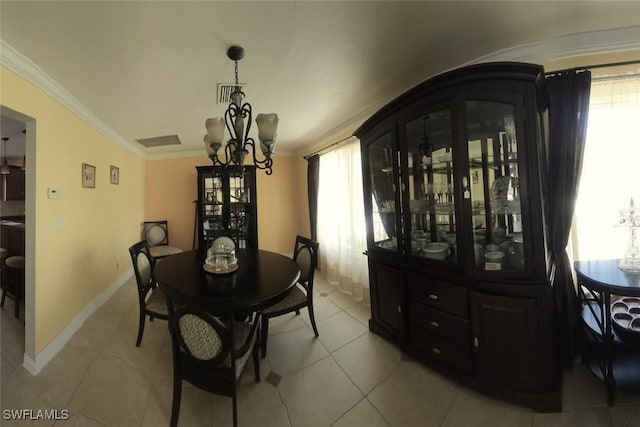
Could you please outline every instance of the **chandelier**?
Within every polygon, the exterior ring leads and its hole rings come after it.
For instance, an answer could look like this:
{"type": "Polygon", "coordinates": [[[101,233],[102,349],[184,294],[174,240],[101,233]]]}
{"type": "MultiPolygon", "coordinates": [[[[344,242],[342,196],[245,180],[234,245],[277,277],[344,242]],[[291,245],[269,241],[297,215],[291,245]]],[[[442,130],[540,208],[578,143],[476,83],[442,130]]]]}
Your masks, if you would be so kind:
{"type": "Polygon", "coordinates": [[[235,64],[235,87],[230,97],[231,101],[226,110],[224,117],[208,118],[205,123],[207,133],[204,137],[205,149],[214,166],[244,165],[245,157],[249,152],[252,156],[254,165],[259,169],[263,169],[268,176],[272,173],[273,156],[279,118],[277,114],[258,114],[256,121],[258,128],[258,137],[263,158],[259,158],[256,154],[256,144],[254,139],[249,136],[252,119],[252,105],[244,101],[245,95],[242,91],[238,78],[238,61],[244,57],[244,48],[235,45],[228,48],[227,55],[235,64]],[[224,132],[226,126],[231,138],[224,144],[224,132]]]}

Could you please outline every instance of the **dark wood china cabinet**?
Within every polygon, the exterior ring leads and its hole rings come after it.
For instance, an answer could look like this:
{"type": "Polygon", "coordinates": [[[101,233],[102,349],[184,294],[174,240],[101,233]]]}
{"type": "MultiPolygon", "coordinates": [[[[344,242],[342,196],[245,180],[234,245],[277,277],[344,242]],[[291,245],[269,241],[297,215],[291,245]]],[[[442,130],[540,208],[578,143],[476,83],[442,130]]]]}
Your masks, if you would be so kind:
{"type": "Polygon", "coordinates": [[[197,221],[198,249],[205,251],[209,248],[213,239],[218,236],[225,235],[233,238],[239,249],[247,248],[258,250],[256,173],[255,166],[198,166],[197,171],[197,179],[198,193],[196,221],[197,221]]]}
{"type": "Polygon", "coordinates": [[[486,393],[543,411],[561,410],[560,368],[556,360],[552,305],[553,276],[545,239],[547,216],[545,208],[545,126],[547,114],[543,67],[519,63],[495,63],[469,66],[437,76],[413,88],[378,111],[354,133],[361,141],[372,315],[369,329],[392,340],[430,367],[486,393]]]}

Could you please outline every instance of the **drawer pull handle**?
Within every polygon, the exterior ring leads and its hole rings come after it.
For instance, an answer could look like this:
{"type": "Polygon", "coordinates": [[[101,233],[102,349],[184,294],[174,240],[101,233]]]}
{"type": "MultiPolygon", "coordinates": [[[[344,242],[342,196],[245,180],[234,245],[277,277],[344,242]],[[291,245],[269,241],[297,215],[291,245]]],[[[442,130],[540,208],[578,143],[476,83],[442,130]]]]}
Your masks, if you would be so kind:
{"type": "Polygon", "coordinates": [[[439,327],[439,323],[436,321],[430,321],[430,325],[436,328],[439,327]]]}
{"type": "Polygon", "coordinates": [[[440,353],[441,355],[441,352],[439,348],[432,348],[432,352],[439,355],[440,353]]]}
{"type": "Polygon", "coordinates": [[[438,295],[434,294],[429,294],[429,298],[432,300],[438,300],[439,296],[438,298],[438,295]]]}
{"type": "Polygon", "coordinates": [[[473,342],[475,348],[478,348],[479,346],[479,341],[477,337],[474,337],[473,342]]]}

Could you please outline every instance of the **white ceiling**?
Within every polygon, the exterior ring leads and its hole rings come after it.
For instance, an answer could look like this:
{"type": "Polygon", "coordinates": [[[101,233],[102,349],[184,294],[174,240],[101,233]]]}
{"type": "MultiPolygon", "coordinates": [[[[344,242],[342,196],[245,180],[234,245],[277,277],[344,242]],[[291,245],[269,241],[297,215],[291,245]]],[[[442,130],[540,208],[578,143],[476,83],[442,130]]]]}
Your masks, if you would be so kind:
{"type": "Polygon", "coordinates": [[[249,2],[179,1],[0,1],[0,39],[41,68],[110,129],[148,158],[189,155],[201,151],[205,118],[223,115],[225,105],[215,105],[216,84],[233,82],[233,62],[226,57],[227,47],[235,43],[244,47],[247,55],[239,64],[239,81],[247,83],[245,93],[255,112],[276,112],[281,116],[276,152],[303,154],[350,134],[372,112],[409,88],[435,74],[505,49],[587,32],[640,25],[640,1],[615,2],[611,1],[470,1],[377,1],[332,2],[322,1],[249,2]],[[183,145],[144,149],[136,139],[177,134],[183,145]]]}

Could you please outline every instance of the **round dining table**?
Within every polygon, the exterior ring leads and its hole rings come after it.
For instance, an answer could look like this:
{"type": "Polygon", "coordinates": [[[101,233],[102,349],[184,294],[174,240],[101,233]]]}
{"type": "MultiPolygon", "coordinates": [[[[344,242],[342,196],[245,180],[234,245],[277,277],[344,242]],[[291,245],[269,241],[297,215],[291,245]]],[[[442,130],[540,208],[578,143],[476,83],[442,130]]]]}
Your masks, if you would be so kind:
{"type": "Polygon", "coordinates": [[[207,272],[204,268],[204,256],[198,251],[188,251],[168,256],[157,262],[154,271],[154,276],[161,289],[171,297],[177,297],[183,301],[196,301],[204,304],[208,301],[233,298],[235,310],[246,313],[257,311],[279,302],[296,283],[300,276],[300,269],[295,261],[283,255],[265,250],[237,249],[236,254],[238,261],[238,269],[232,273],[219,274],[207,272]]]}

